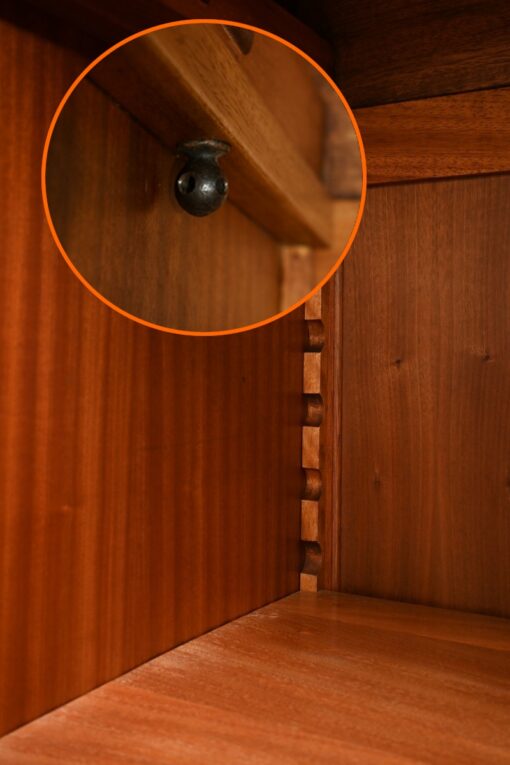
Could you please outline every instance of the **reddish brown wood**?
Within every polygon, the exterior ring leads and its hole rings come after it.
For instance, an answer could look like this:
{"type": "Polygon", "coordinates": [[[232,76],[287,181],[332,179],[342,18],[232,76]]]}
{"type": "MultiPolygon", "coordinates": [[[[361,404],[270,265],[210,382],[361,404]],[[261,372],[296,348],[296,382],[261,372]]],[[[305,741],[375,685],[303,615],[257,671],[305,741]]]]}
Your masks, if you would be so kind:
{"type": "MultiPolygon", "coordinates": [[[[510,434],[510,175],[371,189],[360,233],[343,268],[344,288],[343,346],[341,550],[342,590],[500,615],[510,615],[510,536],[508,447],[510,434]]],[[[326,400],[324,424],[326,428],[328,406],[326,400]]],[[[324,490],[330,485],[324,472],[324,490]]]]}
{"type": "Polygon", "coordinates": [[[305,351],[308,353],[320,353],[324,344],[324,327],[322,321],[319,319],[311,319],[306,321],[305,328],[306,332],[305,347],[305,351]]]}
{"type": "Polygon", "coordinates": [[[341,457],[343,446],[341,435],[342,411],[342,302],[343,267],[341,267],[322,290],[322,318],[324,329],[324,345],[321,355],[320,386],[323,403],[323,420],[320,430],[320,467],[322,479],[322,490],[319,515],[321,524],[320,537],[323,551],[321,577],[321,587],[327,589],[340,590],[341,500],[341,457]]]}
{"type": "Polygon", "coordinates": [[[369,183],[375,184],[401,181],[496,173],[510,170],[510,87],[421,100],[356,110],[356,116],[362,135],[366,153],[369,183]]]}
{"type": "Polygon", "coordinates": [[[302,500],[301,505],[301,540],[307,542],[318,542],[319,538],[319,506],[317,501],[309,500],[302,500]]]}
{"type": "Polygon", "coordinates": [[[135,316],[164,327],[192,331],[218,331],[241,327],[270,318],[280,311],[280,249],[274,239],[227,200],[221,210],[200,220],[185,213],[176,202],[173,186],[182,162],[90,82],[82,82],[65,108],[55,130],[49,150],[46,176],[50,211],[59,239],[80,274],[102,295],[115,305],[135,316]]]}
{"type": "Polygon", "coordinates": [[[310,426],[319,427],[321,424],[323,416],[323,401],[320,394],[304,394],[304,410],[303,425],[310,426]]]}
{"type": "Polygon", "coordinates": [[[320,471],[314,468],[307,468],[303,469],[304,479],[303,500],[317,500],[320,498],[322,485],[320,471]]]}
{"type": "MultiPolygon", "coordinates": [[[[204,23],[165,28],[143,36],[116,50],[91,70],[89,76],[117,102],[172,151],[180,140],[211,135],[233,146],[222,162],[229,176],[231,201],[283,243],[331,246],[332,201],[309,163],[310,146],[304,155],[303,139],[313,133],[314,164],[319,164],[322,109],[312,66],[287,47],[257,34],[254,46],[267,49],[275,74],[281,69],[287,75],[276,88],[263,76],[256,76],[256,60],[247,67],[246,60],[221,25],[204,23]],[[286,115],[305,112],[312,115],[308,128],[296,130],[286,115]],[[276,100],[287,102],[291,108],[273,107],[276,100]],[[290,67],[281,61],[292,61],[297,58],[301,65],[290,67]],[[284,95],[281,90],[285,82],[293,82],[284,95]],[[271,90],[273,94],[268,99],[266,92],[271,90]]],[[[337,97],[337,108],[344,110],[337,97]]]]}
{"type": "Polygon", "coordinates": [[[5,764],[48,765],[55,763],[113,765],[148,762],[154,765],[249,762],[307,765],[311,762],[380,765],[432,762],[448,765],[503,765],[510,755],[510,624],[504,620],[323,592],[297,594],[255,612],[180,647],[15,732],[0,742],[0,757],[5,764]]]}
{"type": "Polygon", "coordinates": [[[298,588],[301,473],[302,365],[303,310],[262,330],[227,338],[180,338],[139,326],[108,309],[78,282],[55,249],[44,219],[39,186],[40,161],[45,132],[52,114],[67,85],[84,63],[72,53],[3,22],[0,62],[1,113],[4,136],[1,171],[3,203],[0,366],[5,373],[0,392],[1,441],[0,446],[0,731],[4,732],[117,675],[176,644],[298,588]]]}
{"type": "Polygon", "coordinates": [[[330,41],[334,49],[336,79],[352,106],[364,106],[469,91],[510,84],[510,6],[505,0],[388,0],[382,3],[371,0],[316,0],[313,4],[305,0],[288,0],[289,7],[304,21],[330,41]]]}
{"type": "MultiPolygon", "coordinates": [[[[331,70],[333,58],[330,46],[309,27],[272,0],[246,0],[241,4],[236,0],[158,0],[147,0],[143,3],[133,0],[72,0],[62,3],[57,0],[30,0],[30,4],[17,0],[17,5],[22,7],[22,12],[16,15],[29,16],[31,5],[53,15],[58,21],[53,25],[66,27],[66,37],[72,29],[81,31],[81,47],[88,40],[86,51],[94,50],[98,53],[135,32],[157,25],[181,19],[209,18],[236,21],[256,26],[280,36],[302,49],[328,71],[331,70]]],[[[80,40],[77,35],[72,45],[80,47],[80,40]]],[[[8,6],[12,0],[6,0],[8,6]]]]}

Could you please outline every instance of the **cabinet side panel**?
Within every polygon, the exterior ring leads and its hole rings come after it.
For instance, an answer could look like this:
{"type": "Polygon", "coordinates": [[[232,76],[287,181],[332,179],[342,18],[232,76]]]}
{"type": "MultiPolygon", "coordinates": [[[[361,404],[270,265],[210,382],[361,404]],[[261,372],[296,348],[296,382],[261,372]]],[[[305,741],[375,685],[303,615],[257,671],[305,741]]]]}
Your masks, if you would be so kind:
{"type": "Polygon", "coordinates": [[[1,356],[0,529],[0,732],[6,732],[183,641],[298,588],[303,311],[260,330],[224,338],[184,338],[145,328],[116,314],[91,295],[71,273],[52,242],[42,211],[39,175],[44,136],[59,99],[84,62],[70,52],[3,22],[0,62],[3,150],[0,170],[3,191],[1,356]]]}

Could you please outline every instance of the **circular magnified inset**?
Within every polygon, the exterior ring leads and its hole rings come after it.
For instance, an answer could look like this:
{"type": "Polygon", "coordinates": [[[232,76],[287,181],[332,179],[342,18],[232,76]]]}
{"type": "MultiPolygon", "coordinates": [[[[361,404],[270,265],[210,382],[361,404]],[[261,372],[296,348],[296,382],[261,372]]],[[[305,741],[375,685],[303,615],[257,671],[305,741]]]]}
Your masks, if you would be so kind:
{"type": "Polygon", "coordinates": [[[146,30],[109,49],[80,75],[58,108],[49,131],[43,159],[43,194],[47,216],[54,238],[72,270],[95,295],[116,310],[146,325],[184,334],[221,334],[241,331],[272,321],[302,304],[331,276],[349,249],[361,218],[366,186],[365,161],[359,133],[351,111],[336,85],[310,58],[289,43],[262,30],[240,24],[199,20],[169,24],[146,30]]]}

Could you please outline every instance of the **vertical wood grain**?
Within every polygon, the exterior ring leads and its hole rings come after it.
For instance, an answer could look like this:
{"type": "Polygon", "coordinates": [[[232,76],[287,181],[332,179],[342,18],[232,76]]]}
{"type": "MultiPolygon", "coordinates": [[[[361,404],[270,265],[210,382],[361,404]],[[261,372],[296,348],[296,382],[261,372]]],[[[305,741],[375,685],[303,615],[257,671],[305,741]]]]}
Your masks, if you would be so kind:
{"type": "MultiPolygon", "coordinates": [[[[321,535],[323,552],[322,587],[327,590],[339,590],[341,582],[340,572],[341,560],[341,522],[342,516],[341,493],[341,458],[343,446],[341,434],[342,418],[342,317],[343,268],[342,266],[322,289],[322,317],[324,328],[324,346],[321,356],[321,390],[323,402],[323,420],[321,427],[320,467],[323,480],[323,490],[320,501],[321,535]]],[[[349,253],[347,258],[353,257],[349,253]]]]}
{"type": "Polygon", "coordinates": [[[500,615],[510,615],[510,464],[508,450],[510,439],[510,181],[509,175],[375,188],[370,191],[364,220],[352,252],[343,265],[344,295],[342,434],[342,590],[500,615]]]}
{"type": "Polygon", "coordinates": [[[0,64],[3,153],[0,169],[3,194],[0,367],[5,373],[0,392],[1,441],[0,450],[0,732],[4,732],[201,632],[298,588],[303,311],[258,331],[226,338],[181,338],[147,329],[114,313],[93,297],[71,273],[51,241],[41,206],[39,172],[44,136],[52,114],[67,85],[84,64],[76,55],[3,22],[0,64]]]}

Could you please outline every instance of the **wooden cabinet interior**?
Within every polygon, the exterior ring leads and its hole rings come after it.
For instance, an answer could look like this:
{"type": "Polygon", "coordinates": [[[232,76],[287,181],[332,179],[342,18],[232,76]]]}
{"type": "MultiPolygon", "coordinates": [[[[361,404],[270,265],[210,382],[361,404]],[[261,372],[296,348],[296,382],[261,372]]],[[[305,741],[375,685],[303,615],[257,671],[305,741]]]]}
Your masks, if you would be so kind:
{"type": "Polygon", "coordinates": [[[370,184],[466,176],[505,172],[510,166],[510,128],[508,124],[508,114],[510,110],[510,88],[502,88],[474,92],[360,109],[356,109],[356,117],[363,135],[370,184]]]}
{"type": "Polygon", "coordinates": [[[1,445],[0,622],[1,732],[7,731],[186,639],[297,589],[299,577],[299,519],[303,310],[253,333],[220,338],[181,338],[145,328],[111,311],[80,285],[56,250],[45,223],[39,185],[40,160],[46,127],[67,85],[83,66],[83,59],[27,31],[2,22],[2,117],[6,150],[2,167],[6,229],[2,256],[2,369],[6,370],[1,399],[2,437],[1,445]],[[35,86],[42,65],[45,70],[44,87],[35,86]]]}
{"type": "Polygon", "coordinates": [[[342,460],[340,469],[342,489],[341,587],[346,591],[510,616],[510,558],[507,553],[510,531],[507,446],[510,441],[510,176],[502,175],[376,187],[370,191],[362,228],[343,270],[342,460]]]}
{"type": "Polygon", "coordinates": [[[0,760],[31,765],[93,761],[101,765],[143,761],[163,765],[172,760],[191,765],[200,762],[219,764],[253,760],[269,765],[306,765],[311,762],[379,765],[394,762],[505,763],[510,743],[510,734],[507,691],[510,626],[506,620],[329,592],[313,594],[300,592],[247,615],[158,658],[0,740],[0,760]],[[313,692],[320,686],[320,704],[313,692]]]}
{"type": "Polygon", "coordinates": [[[49,208],[58,237],[76,269],[88,283],[115,306],[146,321],[179,330],[198,331],[230,330],[262,321],[299,302],[333,268],[349,238],[358,216],[361,187],[361,162],[354,129],[341,102],[311,64],[290,48],[264,35],[256,34],[249,55],[242,54],[224,25],[203,23],[162,29],[132,41],[98,63],[72,93],[57,122],[49,146],[46,175],[49,208]],[[230,187],[227,205],[205,219],[190,218],[178,205],[172,188],[183,161],[176,153],[179,143],[208,136],[226,141],[232,148],[220,161],[230,187]],[[324,135],[328,113],[341,111],[353,140],[343,151],[351,157],[359,176],[355,202],[335,201],[319,177],[325,160],[324,135]],[[301,247],[305,257],[289,267],[285,255],[288,245],[301,247]],[[321,248],[316,258],[309,248],[313,245],[321,248]],[[326,98],[324,90],[331,90],[334,98],[326,98]]]}
{"type": "Polygon", "coordinates": [[[510,7],[505,0],[436,0],[409,2],[405,0],[389,0],[383,3],[370,0],[317,0],[312,4],[305,0],[283,0],[281,5],[290,7],[297,17],[332,45],[332,69],[345,95],[352,107],[372,106],[501,87],[510,85],[510,7]]]}
{"type": "Polygon", "coordinates": [[[280,311],[281,250],[274,239],[228,200],[220,210],[202,219],[192,217],[180,210],[172,188],[183,161],[165,147],[90,82],[84,82],[75,93],[57,126],[48,158],[47,186],[50,211],[60,239],[78,271],[104,297],[123,310],[152,323],[176,329],[203,331],[240,327],[266,319],[280,311]]]}
{"type": "MultiPolygon", "coordinates": [[[[117,761],[125,751],[125,734],[116,715],[125,709],[131,740],[164,763],[156,749],[162,719],[178,726],[188,753],[214,750],[220,732],[227,752],[260,752],[267,762],[299,762],[321,753],[333,763],[339,751],[347,762],[429,761],[499,763],[508,759],[508,619],[510,585],[508,504],[509,376],[509,162],[501,133],[509,123],[507,58],[501,54],[505,26],[493,28],[500,3],[490,3],[481,26],[482,3],[448,4],[459,34],[433,51],[435,67],[428,78],[419,77],[445,13],[435,2],[425,16],[417,11],[413,42],[402,2],[385,3],[384,22],[399,46],[388,46],[377,72],[372,60],[379,13],[359,15],[366,3],[319,4],[346,24],[330,24],[334,55],[310,32],[310,55],[320,47],[326,60],[335,58],[364,130],[371,178],[366,215],[351,254],[313,304],[266,328],[231,338],[174,338],[138,326],[112,313],[81,288],[58,256],[44,224],[37,177],[45,128],[66,86],[85,64],[82,57],[12,23],[3,23],[2,102],[8,161],[2,167],[7,228],[2,349],[8,374],[1,401],[5,433],[0,452],[3,497],[0,517],[2,732],[6,732],[187,639],[230,621],[221,629],[25,728],[0,743],[5,762],[33,762],[44,744],[48,763],[74,758],[72,737],[117,761]],[[239,699],[249,699],[266,682],[277,688],[285,740],[279,739],[269,695],[240,710],[239,699]],[[235,617],[297,590],[300,570],[305,588],[336,590],[346,594],[303,593],[243,622],[235,617]],[[321,418],[303,409],[302,392],[320,399],[321,418]],[[364,50],[364,72],[349,71],[347,56],[364,50]],[[209,681],[216,671],[233,682],[233,694],[209,681]],[[439,606],[435,609],[379,601],[381,597],[439,606]],[[162,715],[138,718],[149,699],[162,715]],[[45,65],[44,89],[33,88],[42,61],[45,65]],[[315,698],[335,667],[334,687],[315,698]],[[405,141],[400,153],[394,130],[400,124],[405,141]],[[302,425],[319,429],[303,442],[302,425]],[[192,665],[195,656],[204,661],[202,677],[192,665]]],[[[110,15],[109,43],[137,27],[157,5],[128,3],[125,15],[110,15]]],[[[82,11],[91,37],[105,7],[88,1],[82,11]]],[[[269,251],[271,236],[244,220],[246,238],[269,251]]],[[[185,10],[174,0],[152,18],[158,24],[185,10]]],[[[288,37],[306,49],[306,28],[294,19],[288,37]]],[[[260,5],[260,26],[269,26],[266,1],[260,5]]],[[[254,6],[247,4],[246,16],[231,19],[253,22],[254,6]]],[[[287,13],[276,9],[274,32],[287,13]]],[[[207,11],[230,6],[211,0],[207,11]]],[[[60,13],[54,3],[33,4],[60,13]]],[[[87,97],[104,99],[90,85],[87,97]]]]}
{"type": "Polygon", "coordinates": [[[102,60],[89,76],[173,152],[179,142],[192,138],[211,136],[229,142],[233,147],[221,162],[231,180],[229,198],[247,215],[273,234],[278,241],[291,244],[331,245],[331,201],[317,174],[322,164],[323,105],[320,94],[318,73],[306,60],[279,42],[257,33],[249,54],[243,55],[223,25],[214,24],[193,24],[159,30],[130,42],[102,60]]]}
{"type": "Polygon", "coordinates": [[[510,108],[509,24],[502,23],[509,9],[501,3],[469,3],[469,9],[454,2],[422,12],[397,2],[370,11],[365,4],[324,2],[319,6],[334,47],[339,80],[354,106],[366,149],[369,186],[365,216],[348,259],[323,290],[321,311],[326,341],[321,352],[319,392],[324,400],[324,418],[320,428],[322,491],[316,541],[322,549],[322,564],[314,586],[500,615],[510,616],[510,587],[508,503],[509,373],[509,235],[510,203],[508,135],[510,108]],[[425,84],[411,76],[427,59],[434,34],[446,21],[458,31],[449,45],[435,47],[435,63],[425,84]],[[384,30],[406,50],[387,46],[378,68],[373,66],[374,39],[384,30]],[[341,39],[367,51],[351,70],[341,39]],[[410,39],[406,21],[410,14],[423,33],[410,39]],[[478,90],[446,96],[455,82],[459,90],[470,91],[476,81],[478,90]],[[413,100],[400,101],[392,89],[398,87],[413,100]],[[491,57],[505,46],[505,55],[491,57]]]}

